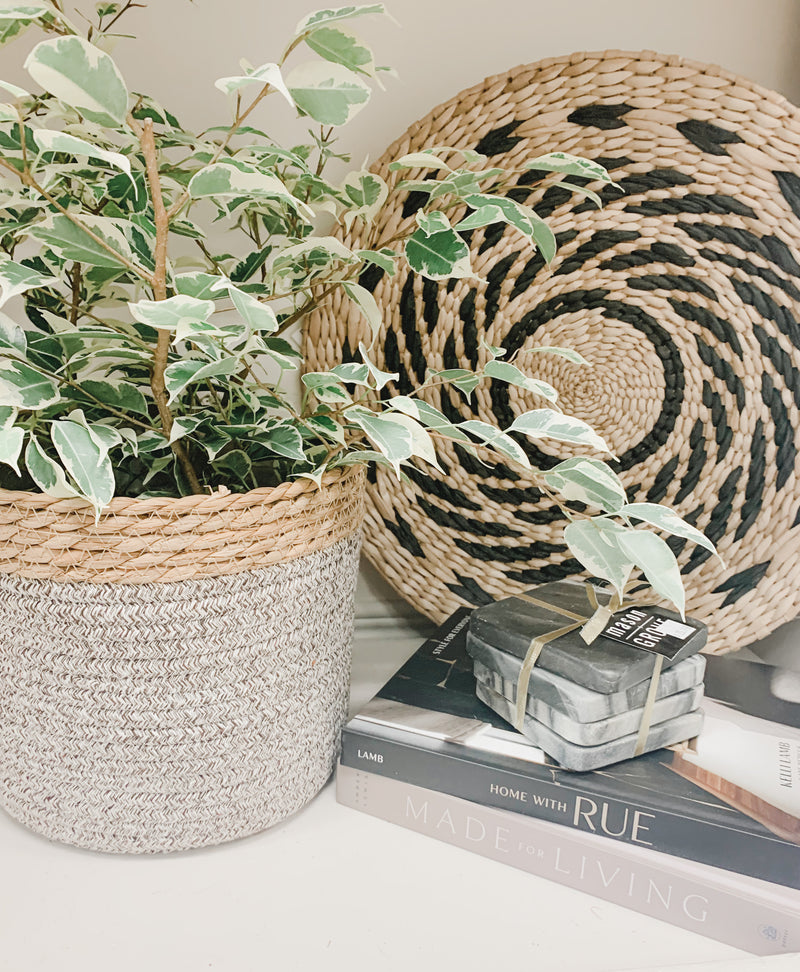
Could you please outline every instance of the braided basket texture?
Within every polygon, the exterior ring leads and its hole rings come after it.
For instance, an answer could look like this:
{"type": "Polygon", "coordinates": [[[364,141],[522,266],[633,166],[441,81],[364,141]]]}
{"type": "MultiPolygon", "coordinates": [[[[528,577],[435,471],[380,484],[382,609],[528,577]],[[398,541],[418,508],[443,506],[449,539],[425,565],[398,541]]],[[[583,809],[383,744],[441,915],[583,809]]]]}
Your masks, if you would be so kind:
{"type": "Polygon", "coordinates": [[[363,474],[332,474],[319,490],[306,483],[216,498],[202,517],[203,498],[151,502],[118,500],[95,528],[92,513],[74,503],[55,516],[47,497],[6,497],[16,512],[25,507],[29,517],[15,520],[14,536],[25,536],[13,572],[7,559],[0,574],[0,803],[10,814],[46,837],[87,848],[111,852],[154,853],[215,844],[258,832],[299,809],[321,788],[333,769],[348,698],[353,607],[363,507],[363,474]],[[69,534],[76,538],[68,549],[56,542],[49,579],[40,578],[46,562],[30,558],[36,530],[42,542],[69,534]],[[125,518],[133,524],[127,558],[161,579],[141,581],[138,567],[125,569],[125,533],[107,528],[125,518]],[[125,582],[74,581],[73,576],[125,577],[125,582]],[[162,548],[147,556],[146,537],[162,548]],[[271,543],[260,527],[271,521],[271,543]],[[185,507],[194,529],[181,524],[185,507]],[[196,537],[194,580],[190,551],[196,537]],[[99,537],[115,540],[103,550],[99,537]],[[173,566],[164,548],[176,551],[173,566]]]}
{"type": "MultiPolygon", "coordinates": [[[[507,168],[553,150],[585,156],[605,164],[618,186],[591,185],[604,199],[603,209],[536,173],[523,173],[509,196],[535,207],[555,231],[560,249],[549,267],[512,228],[488,227],[467,233],[477,278],[431,283],[403,270],[391,278],[375,267],[361,275],[385,315],[376,364],[401,374],[395,390],[406,394],[429,368],[473,367],[486,359],[481,339],[514,352],[549,345],[573,346],[593,364],[587,369],[550,354],[524,355],[518,360],[528,373],[556,385],[563,410],[591,422],[610,442],[631,501],[665,502],[714,540],[725,563],[683,541],[673,541],[687,587],[689,612],[709,624],[709,651],[727,651],[764,636],[800,609],[800,112],[780,96],[715,67],[648,52],[612,52],[567,56],[513,69],[461,93],[415,124],[390,147],[374,168],[390,182],[440,172],[389,172],[388,164],[402,154],[435,144],[476,149],[507,168]]],[[[419,609],[437,621],[456,608],[581,572],[563,542],[564,516],[518,469],[479,464],[456,445],[443,447],[443,470],[412,471],[406,484],[380,470],[368,491],[364,551],[392,584],[419,609]]],[[[364,331],[360,314],[343,296],[314,316],[307,332],[309,367],[321,370],[351,355],[364,331]]],[[[427,399],[453,418],[473,417],[507,426],[519,411],[542,404],[526,392],[494,384],[480,388],[471,402],[455,391],[432,389],[427,399]]],[[[425,197],[413,192],[401,196],[369,236],[356,227],[345,240],[350,246],[376,248],[412,222],[425,197]]],[[[546,469],[574,452],[545,441],[526,445],[532,462],[546,469]]]]}

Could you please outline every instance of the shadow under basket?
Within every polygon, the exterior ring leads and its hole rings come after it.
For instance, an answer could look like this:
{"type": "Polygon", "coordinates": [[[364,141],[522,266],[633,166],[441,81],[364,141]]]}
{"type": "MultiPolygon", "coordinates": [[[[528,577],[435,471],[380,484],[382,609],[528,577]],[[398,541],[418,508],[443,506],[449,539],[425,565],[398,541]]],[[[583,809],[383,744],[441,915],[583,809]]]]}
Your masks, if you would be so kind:
{"type": "Polygon", "coordinates": [[[115,499],[96,525],[87,504],[26,493],[0,493],[0,805],[25,825],[50,839],[105,852],[154,853],[213,845],[259,832],[298,810],[320,790],[333,770],[348,702],[353,612],[363,510],[363,471],[354,469],[327,474],[319,488],[306,480],[246,493],[164,499],[115,499]]]}

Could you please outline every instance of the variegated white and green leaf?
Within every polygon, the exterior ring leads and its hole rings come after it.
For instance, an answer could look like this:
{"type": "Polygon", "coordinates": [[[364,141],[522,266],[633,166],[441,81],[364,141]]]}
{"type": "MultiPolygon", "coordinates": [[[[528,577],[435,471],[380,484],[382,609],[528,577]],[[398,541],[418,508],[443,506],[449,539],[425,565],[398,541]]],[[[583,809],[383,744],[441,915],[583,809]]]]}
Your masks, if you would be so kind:
{"type": "Polygon", "coordinates": [[[40,42],[30,53],[25,63],[27,71],[43,89],[96,123],[114,128],[123,125],[128,109],[128,92],[121,74],[111,57],[83,38],[75,35],[67,35],[40,42]]]}
{"type": "Polygon", "coordinates": [[[25,89],[13,83],[2,80],[0,80],[0,88],[8,92],[14,97],[18,99],[30,97],[30,93],[25,89]]]}
{"type": "Polygon", "coordinates": [[[127,305],[135,320],[151,327],[175,332],[177,340],[181,340],[195,333],[204,333],[202,327],[196,332],[195,325],[206,325],[216,309],[213,300],[202,300],[181,293],[166,299],[158,301],[144,299],[127,305]]]}
{"type": "Polygon", "coordinates": [[[658,594],[672,602],[683,617],[685,610],[685,593],[678,563],[668,544],[660,537],[648,531],[630,528],[622,530],[618,536],[617,541],[621,549],[637,567],[641,568],[652,589],[658,594]]]}
{"type": "Polygon", "coordinates": [[[447,217],[441,211],[435,211],[428,213],[418,210],[415,215],[415,219],[420,229],[426,236],[430,236],[440,232],[446,232],[451,230],[451,225],[447,217]]]}
{"type": "Polygon", "coordinates": [[[281,180],[267,172],[260,171],[257,167],[232,160],[214,163],[203,168],[191,178],[188,188],[192,198],[254,197],[268,200],[273,199],[284,203],[311,220],[316,214],[306,203],[295,197],[281,180]]]}
{"type": "Polygon", "coordinates": [[[621,546],[620,539],[626,530],[611,521],[598,518],[573,520],[565,526],[564,537],[571,552],[582,565],[593,575],[611,583],[621,598],[634,565],[633,559],[621,546]]]}
{"type": "Polygon", "coordinates": [[[14,356],[25,357],[27,350],[27,343],[25,332],[22,327],[6,314],[0,311],[0,354],[2,354],[2,350],[6,349],[14,352],[14,356]]]}
{"type": "Polygon", "coordinates": [[[421,399],[412,398],[408,396],[399,395],[391,397],[386,406],[393,410],[397,410],[414,418],[429,429],[450,439],[465,443],[472,443],[470,437],[457,426],[450,422],[440,410],[421,399]]]}
{"type": "Polygon", "coordinates": [[[452,228],[429,235],[419,228],[405,243],[405,252],[410,268],[416,272],[432,280],[465,277],[472,275],[469,247],[452,228]]]}
{"type": "Polygon", "coordinates": [[[555,403],[558,397],[557,390],[547,382],[527,376],[518,368],[509,362],[493,359],[486,363],[483,370],[485,376],[512,384],[555,403]]]}
{"type": "Polygon", "coordinates": [[[555,254],[556,248],[555,236],[547,224],[532,208],[505,197],[496,196],[480,193],[465,196],[465,203],[478,211],[482,206],[487,205],[500,211],[503,220],[516,228],[525,235],[533,239],[546,262],[551,262],[555,254]]]}
{"type": "Polygon", "coordinates": [[[608,183],[612,181],[606,169],[600,164],[587,159],[562,152],[554,152],[526,161],[521,167],[527,170],[531,169],[581,177],[593,180],[598,180],[608,183]]]}
{"type": "Polygon", "coordinates": [[[59,281],[56,277],[36,271],[28,267],[9,259],[1,259],[0,264],[0,289],[1,293],[0,306],[5,303],[13,297],[35,288],[51,286],[59,281]]]}
{"type": "Polygon", "coordinates": [[[548,409],[536,409],[517,416],[507,430],[522,433],[534,438],[550,438],[564,442],[588,446],[598,451],[610,454],[610,449],[603,439],[585,421],[548,409]]]}
{"type": "Polygon", "coordinates": [[[51,428],[51,438],[65,469],[77,485],[79,492],[94,505],[98,514],[111,500],[114,494],[115,484],[114,474],[107,447],[98,441],[98,436],[83,424],[67,419],[53,421],[51,428]]]}
{"type": "Polygon", "coordinates": [[[199,271],[177,274],[173,278],[175,289],[178,293],[193,297],[200,300],[213,300],[218,299],[222,296],[221,292],[222,288],[227,286],[225,279],[217,275],[199,271]]]}
{"type": "Polygon", "coordinates": [[[308,391],[312,392],[319,401],[325,404],[334,405],[351,404],[352,398],[344,388],[329,373],[321,372],[310,372],[301,376],[301,381],[308,391]]]}
{"type": "Polygon", "coordinates": [[[36,485],[44,494],[59,498],[71,498],[79,495],[76,489],[68,482],[65,470],[50,458],[41,447],[35,437],[31,436],[25,452],[25,467],[36,485]]]}
{"type": "Polygon", "coordinates": [[[40,240],[58,253],[63,259],[105,268],[118,269],[128,261],[134,262],[134,254],[125,231],[128,227],[125,221],[83,213],[80,218],[81,226],[76,225],[70,218],[62,214],[55,214],[34,226],[30,231],[30,235],[40,240]],[[93,235],[85,231],[83,227],[87,228],[93,235]]]}
{"type": "Polygon", "coordinates": [[[385,14],[386,10],[382,3],[364,5],[350,5],[342,7],[321,9],[304,16],[296,26],[293,41],[312,30],[328,25],[371,14],[385,14]]]}
{"type": "Polygon", "coordinates": [[[389,164],[389,171],[397,171],[403,169],[426,169],[446,171],[447,173],[454,171],[448,164],[431,152],[421,151],[416,151],[404,155],[389,164]]]}
{"type": "Polygon", "coordinates": [[[227,94],[254,85],[258,85],[262,88],[268,84],[281,94],[293,108],[294,102],[283,79],[280,68],[277,64],[267,63],[246,73],[246,74],[218,79],[214,84],[217,88],[227,94]]]}
{"type": "Polygon", "coordinates": [[[368,323],[374,341],[380,331],[383,321],[382,313],[372,293],[358,283],[347,281],[341,284],[345,292],[361,311],[368,323]]]}
{"type": "Polygon", "coordinates": [[[0,463],[3,463],[11,467],[18,476],[20,474],[19,463],[19,459],[24,441],[25,437],[25,433],[23,429],[19,427],[12,426],[7,428],[0,428],[0,463]]]}
{"type": "Polygon", "coordinates": [[[545,353],[563,357],[573,363],[583,365],[591,366],[591,363],[578,352],[573,349],[554,346],[540,346],[526,349],[526,353],[545,353]]]}
{"type": "Polygon", "coordinates": [[[458,427],[476,437],[501,455],[514,461],[526,469],[531,469],[530,462],[523,448],[511,437],[494,426],[478,420],[468,420],[458,424],[458,427]]]}
{"type": "Polygon", "coordinates": [[[129,158],[121,153],[104,150],[92,144],[85,140],[63,132],[41,129],[32,131],[33,138],[41,152],[56,152],[97,159],[106,163],[111,166],[131,176],[131,167],[129,158]]]}
{"type": "Polygon", "coordinates": [[[240,363],[237,358],[227,357],[217,361],[208,362],[201,359],[189,358],[174,362],[167,367],[164,374],[165,386],[169,394],[169,403],[174,402],[185,390],[188,386],[212,377],[222,377],[231,375],[240,369],[240,363]]]}
{"type": "Polygon", "coordinates": [[[120,411],[146,416],[149,414],[147,401],[141,390],[130,382],[118,379],[101,381],[84,379],[81,383],[82,389],[89,395],[100,402],[120,411]]]}
{"type": "Polygon", "coordinates": [[[587,457],[575,457],[560,463],[548,471],[541,473],[542,478],[566,500],[579,502],[598,507],[607,512],[620,512],[626,503],[627,499],[624,487],[619,478],[608,465],[598,460],[587,457]]]}
{"type": "Polygon", "coordinates": [[[340,126],[351,120],[369,100],[371,89],[359,76],[341,65],[323,61],[312,61],[296,66],[285,80],[294,101],[301,110],[315,121],[323,125],[340,126]]]}
{"type": "Polygon", "coordinates": [[[236,309],[248,326],[255,331],[266,333],[271,333],[278,329],[279,323],[273,309],[250,294],[230,284],[228,291],[236,309]]]}
{"type": "Polygon", "coordinates": [[[400,464],[406,461],[414,455],[415,448],[414,435],[404,419],[409,418],[400,414],[385,413],[378,414],[368,409],[360,407],[354,407],[347,410],[347,416],[350,421],[361,429],[370,441],[388,460],[398,473],[400,464]]]}
{"type": "Polygon", "coordinates": [[[377,266],[391,277],[395,275],[397,269],[396,262],[398,258],[398,254],[394,251],[388,248],[382,248],[380,252],[368,249],[355,251],[358,259],[367,263],[377,266]]]}
{"type": "Polygon", "coordinates": [[[440,371],[430,370],[426,378],[426,384],[430,384],[431,382],[451,384],[463,392],[469,397],[475,389],[481,383],[481,378],[473,372],[466,369],[460,369],[456,368],[440,371]]]}
{"type": "Polygon", "coordinates": [[[259,443],[280,456],[301,461],[306,460],[302,436],[296,427],[288,422],[283,422],[259,435],[259,443]]]}
{"type": "Polygon", "coordinates": [[[352,71],[370,76],[375,75],[375,66],[372,51],[357,34],[341,26],[320,26],[306,36],[305,41],[309,48],[326,60],[340,64],[352,71]]]}
{"type": "Polygon", "coordinates": [[[8,406],[29,410],[39,410],[57,403],[60,399],[59,389],[55,381],[22,361],[0,358],[0,406],[8,406]]]}
{"type": "Polygon", "coordinates": [[[385,387],[389,382],[399,379],[399,373],[395,372],[386,372],[377,367],[371,359],[368,348],[361,342],[359,345],[359,352],[363,360],[370,372],[374,388],[379,391],[385,387]]]}
{"type": "Polygon", "coordinates": [[[656,528],[676,536],[687,539],[719,556],[713,543],[699,530],[688,523],[672,510],[661,505],[650,503],[630,503],[621,507],[618,511],[620,515],[643,521],[656,528]]]}

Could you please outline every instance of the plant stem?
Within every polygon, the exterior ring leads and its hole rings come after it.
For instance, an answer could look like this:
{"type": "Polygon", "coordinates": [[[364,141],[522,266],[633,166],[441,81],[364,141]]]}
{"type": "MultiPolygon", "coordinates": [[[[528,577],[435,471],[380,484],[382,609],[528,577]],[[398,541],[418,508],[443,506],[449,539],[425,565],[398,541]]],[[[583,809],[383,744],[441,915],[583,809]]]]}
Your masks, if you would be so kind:
{"type": "MultiPolygon", "coordinates": [[[[159,173],[152,118],[146,118],[140,126],[130,115],[128,120],[133,130],[138,132],[144,158],[156,228],[156,240],[154,252],[154,271],[152,277],[152,286],[155,300],[167,299],[166,277],[167,249],[169,229],[169,216],[164,204],[159,173]]],[[[174,424],[165,384],[165,373],[168,363],[171,335],[168,330],[159,327],[157,342],[154,352],[150,383],[152,392],[159,413],[164,437],[169,439],[174,424]]],[[[183,443],[179,440],[171,443],[171,448],[181,467],[194,494],[201,494],[203,490],[183,443]]]]}
{"type": "Polygon", "coordinates": [[[79,318],[79,313],[82,279],[82,273],[81,264],[77,261],[73,263],[70,279],[71,285],[71,295],[70,322],[73,326],[76,325],[79,318]]]}

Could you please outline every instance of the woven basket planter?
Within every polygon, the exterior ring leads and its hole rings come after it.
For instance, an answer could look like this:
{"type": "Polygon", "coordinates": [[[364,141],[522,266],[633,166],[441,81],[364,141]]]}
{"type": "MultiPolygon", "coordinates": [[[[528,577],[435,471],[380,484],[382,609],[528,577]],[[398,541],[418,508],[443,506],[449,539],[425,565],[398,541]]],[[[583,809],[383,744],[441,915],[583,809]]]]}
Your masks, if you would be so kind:
{"type": "Polygon", "coordinates": [[[15,818],[48,838],[107,852],[154,853],[216,844],[261,831],[302,807],[323,786],[333,768],[348,698],[353,605],[363,509],[363,471],[328,473],[320,488],[303,481],[246,493],[164,499],[115,499],[97,523],[85,503],[20,492],[0,492],[0,804],[15,818]]]}

